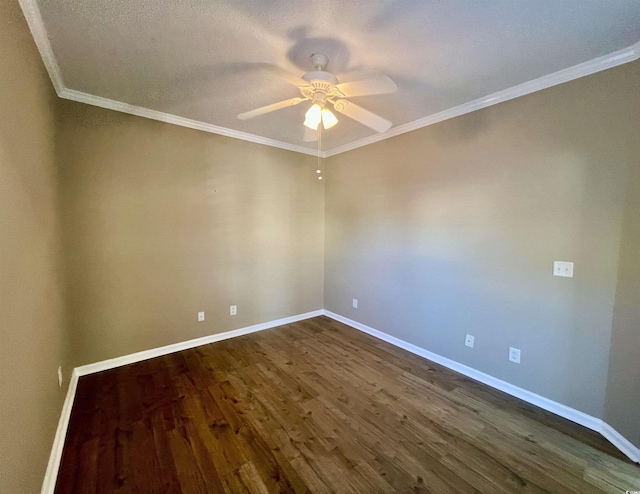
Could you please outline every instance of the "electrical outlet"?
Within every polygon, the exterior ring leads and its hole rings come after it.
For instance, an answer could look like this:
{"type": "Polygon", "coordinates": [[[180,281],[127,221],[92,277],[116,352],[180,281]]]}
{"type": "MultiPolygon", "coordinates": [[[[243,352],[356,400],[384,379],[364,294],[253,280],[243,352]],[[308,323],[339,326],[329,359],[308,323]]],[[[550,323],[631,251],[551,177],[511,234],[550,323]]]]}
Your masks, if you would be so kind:
{"type": "Polygon", "coordinates": [[[465,338],[465,345],[468,347],[473,348],[474,346],[474,336],[467,334],[465,338]]]}
{"type": "Polygon", "coordinates": [[[60,365],[57,370],[59,387],[62,387],[63,379],[62,371],[62,367],[60,365]]]}
{"type": "Polygon", "coordinates": [[[203,311],[199,312],[198,313],[198,321],[200,321],[200,322],[205,320],[205,312],[203,311]]]}
{"type": "Polygon", "coordinates": [[[352,301],[352,307],[357,309],[358,307],[358,300],[354,298],[352,301]]]}
{"type": "Polygon", "coordinates": [[[230,315],[233,316],[237,314],[237,305],[231,305],[230,308],[230,315]]]}
{"type": "Polygon", "coordinates": [[[509,349],[509,360],[515,363],[520,363],[520,359],[521,355],[520,349],[519,349],[511,347],[509,349]]]}
{"type": "Polygon", "coordinates": [[[558,261],[554,261],[553,272],[554,276],[564,277],[568,277],[573,278],[574,263],[572,262],[558,261]]]}

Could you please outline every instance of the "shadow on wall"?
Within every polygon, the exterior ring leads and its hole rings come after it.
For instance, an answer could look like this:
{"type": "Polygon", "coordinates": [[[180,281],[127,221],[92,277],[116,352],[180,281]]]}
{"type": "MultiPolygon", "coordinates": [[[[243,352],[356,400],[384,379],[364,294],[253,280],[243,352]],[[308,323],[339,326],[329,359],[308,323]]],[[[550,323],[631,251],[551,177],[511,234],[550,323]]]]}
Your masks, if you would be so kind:
{"type": "Polygon", "coordinates": [[[65,188],[65,223],[69,233],[65,249],[69,256],[70,306],[74,319],[76,364],[89,363],[318,309],[322,304],[322,189],[318,189],[310,157],[301,159],[297,154],[72,103],[68,104],[61,144],[66,156],[61,178],[65,188]],[[238,314],[230,318],[229,305],[238,305],[238,314]],[[198,311],[206,311],[205,323],[197,322],[198,311]]]}
{"type": "Polygon", "coordinates": [[[531,110],[538,105],[537,96],[518,102],[518,113],[505,104],[443,122],[336,158],[330,175],[327,224],[329,239],[327,289],[328,309],[338,312],[353,291],[360,300],[355,320],[597,417],[602,417],[607,371],[611,309],[614,297],[621,207],[619,192],[623,187],[624,165],[616,156],[616,146],[602,146],[574,131],[571,114],[542,125],[531,125],[531,110]],[[576,278],[564,279],[551,276],[553,260],[575,261],[576,278]],[[508,346],[522,349],[522,364],[515,366],[507,360],[508,346]],[[463,345],[465,333],[475,334],[477,346],[470,353],[463,345]]]}

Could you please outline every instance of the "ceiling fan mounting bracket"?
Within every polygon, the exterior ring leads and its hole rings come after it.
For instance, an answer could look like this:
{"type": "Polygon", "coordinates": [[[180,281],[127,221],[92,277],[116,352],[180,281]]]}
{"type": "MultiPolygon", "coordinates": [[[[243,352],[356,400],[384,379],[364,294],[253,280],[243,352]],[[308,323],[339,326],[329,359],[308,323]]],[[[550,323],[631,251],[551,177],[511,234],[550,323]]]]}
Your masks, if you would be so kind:
{"type": "Polygon", "coordinates": [[[329,60],[327,55],[322,53],[315,53],[311,55],[312,66],[318,71],[324,71],[328,64],[329,60]]]}

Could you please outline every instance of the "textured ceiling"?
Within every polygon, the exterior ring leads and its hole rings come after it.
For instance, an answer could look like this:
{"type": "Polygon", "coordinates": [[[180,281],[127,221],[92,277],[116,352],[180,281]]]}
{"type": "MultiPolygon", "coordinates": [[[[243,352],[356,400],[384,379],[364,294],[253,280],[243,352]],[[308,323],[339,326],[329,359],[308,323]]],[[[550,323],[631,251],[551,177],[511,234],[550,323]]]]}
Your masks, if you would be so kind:
{"type": "MultiPolygon", "coordinates": [[[[20,0],[35,38],[62,96],[83,100],[90,95],[200,122],[229,135],[253,135],[314,151],[316,143],[304,143],[302,121],[308,102],[244,121],[236,119],[238,113],[299,95],[298,90],[283,78],[278,67],[299,76],[312,69],[309,58],[313,52],[325,52],[330,58],[328,69],[343,82],[378,74],[390,76],[398,86],[397,94],[355,97],[352,101],[386,118],[398,127],[636,44],[640,39],[640,0],[539,0],[535,1],[489,0],[448,1],[442,0],[367,1],[359,0],[272,1],[188,0],[20,0]]],[[[341,115],[339,124],[323,135],[323,149],[328,152],[365,140],[375,132],[341,115]]]]}

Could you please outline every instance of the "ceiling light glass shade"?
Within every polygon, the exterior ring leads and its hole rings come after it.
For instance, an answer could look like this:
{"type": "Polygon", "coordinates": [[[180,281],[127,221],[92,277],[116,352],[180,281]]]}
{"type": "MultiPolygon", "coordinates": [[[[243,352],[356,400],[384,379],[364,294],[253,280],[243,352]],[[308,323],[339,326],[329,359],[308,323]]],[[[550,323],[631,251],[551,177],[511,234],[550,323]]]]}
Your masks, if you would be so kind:
{"type": "Polygon", "coordinates": [[[329,109],[325,108],[321,110],[321,115],[323,126],[325,129],[329,129],[334,126],[338,123],[338,119],[336,117],[329,109]]]}
{"type": "Polygon", "coordinates": [[[319,124],[321,120],[321,107],[317,104],[313,104],[305,114],[305,118],[304,125],[313,130],[317,130],[319,124]]]}

